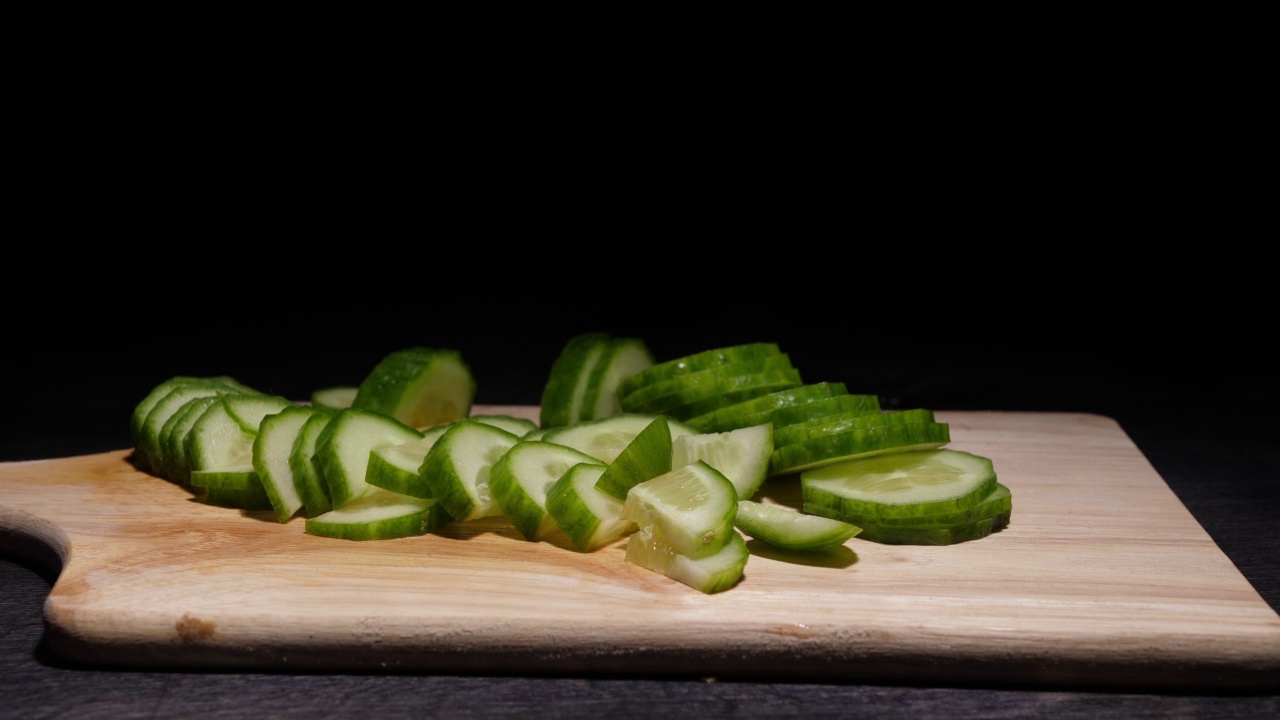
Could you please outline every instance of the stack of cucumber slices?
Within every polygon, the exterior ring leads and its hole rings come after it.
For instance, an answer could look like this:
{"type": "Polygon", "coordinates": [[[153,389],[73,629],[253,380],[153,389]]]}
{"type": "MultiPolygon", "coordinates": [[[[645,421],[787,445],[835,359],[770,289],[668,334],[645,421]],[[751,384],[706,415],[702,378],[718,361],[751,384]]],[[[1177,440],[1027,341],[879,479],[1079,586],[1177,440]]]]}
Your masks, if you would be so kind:
{"type": "Polygon", "coordinates": [[[537,422],[517,416],[471,413],[477,383],[457,350],[413,347],[386,355],[359,385],[323,387],[302,403],[260,391],[229,377],[176,376],[158,384],[134,409],[130,426],[138,469],[182,485],[213,505],[272,513],[281,524],[302,517],[307,534],[352,540],[407,538],[482,518],[503,517],[526,542],[545,541],[558,533],[578,552],[592,552],[626,538],[625,560],[708,594],[726,590],[742,580],[750,553],[747,538],[792,553],[825,552],[856,538],[882,543],[945,545],[984,537],[1008,524],[1013,498],[987,458],[942,447],[950,442],[948,426],[926,409],[884,412],[875,395],[851,394],[841,382],[805,383],[788,355],[773,343],[736,344],[657,363],[644,341],[595,332],[572,337],[550,367],[537,422]],[[793,508],[755,497],[767,480],[799,483],[804,506],[793,508]]]}

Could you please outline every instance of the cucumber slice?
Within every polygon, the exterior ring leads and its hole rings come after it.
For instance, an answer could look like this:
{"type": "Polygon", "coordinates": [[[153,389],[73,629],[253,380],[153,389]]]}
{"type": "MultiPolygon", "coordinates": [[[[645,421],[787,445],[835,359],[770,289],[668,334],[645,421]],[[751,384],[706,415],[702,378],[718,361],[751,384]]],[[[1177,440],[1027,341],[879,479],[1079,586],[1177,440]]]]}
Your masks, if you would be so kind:
{"type": "Polygon", "coordinates": [[[431,492],[421,470],[426,456],[435,443],[454,423],[448,423],[425,429],[421,437],[404,443],[373,449],[370,455],[366,479],[368,484],[387,490],[419,498],[431,498],[431,492]]]}
{"type": "Polygon", "coordinates": [[[260,480],[252,466],[246,465],[240,465],[211,470],[199,470],[191,472],[191,485],[200,488],[216,488],[232,490],[248,491],[255,488],[263,489],[260,480]]]}
{"type": "Polygon", "coordinates": [[[490,487],[494,500],[502,512],[526,540],[538,540],[558,527],[555,520],[547,510],[547,497],[549,489],[572,467],[581,463],[596,463],[595,458],[569,447],[543,441],[533,440],[516,442],[493,466],[490,473],[490,487]]]}
{"type": "Polygon", "coordinates": [[[543,429],[570,425],[580,421],[587,387],[595,367],[611,344],[611,336],[601,332],[589,332],[572,337],[564,346],[552,366],[541,397],[540,420],[539,424],[543,429]]]}
{"type": "Polygon", "coordinates": [[[803,503],[805,512],[844,521],[863,527],[870,526],[893,527],[951,526],[968,524],[983,519],[995,517],[1012,510],[1012,495],[1009,487],[997,482],[996,487],[986,498],[971,507],[959,511],[916,516],[890,517],[846,514],[845,509],[838,503],[819,504],[818,500],[803,503]]]}
{"type": "Polygon", "coordinates": [[[184,441],[191,428],[202,413],[212,404],[219,401],[217,395],[195,397],[182,406],[164,425],[161,431],[159,445],[163,450],[162,454],[164,467],[156,472],[177,484],[188,485],[190,480],[190,473],[184,450],[184,441]]]}
{"type": "Polygon", "coordinates": [[[670,546],[655,537],[653,533],[643,529],[632,534],[628,540],[625,555],[627,561],[658,573],[707,594],[717,593],[733,587],[743,578],[749,558],[749,551],[743,538],[737,531],[731,530],[720,549],[709,555],[695,559],[673,551],[670,546]]]}
{"type": "MultiPolygon", "coordinates": [[[[657,415],[623,413],[606,418],[576,423],[566,426],[546,429],[540,439],[575,448],[606,464],[612,463],[622,451],[642,431],[653,423],[657,415]]],[[[683,423],[667,418],[668,429],[672,439],[687,434],[696,434],[693,430],[683,423]]]]}
{"type": "Polygon", "coordinates": [[[676,553],[698,559],[718,552],[733,533],[738,499],[733,485],[723,474],[703,461],[699,460],[631,487],[624,503],[622,518],[632,522],[654,540],[665,543],[676,553]]]}
{"type": "Polygon", "coordinates": [[[764,504],[749,500],[739,500],[735,523],[737,528],[753,538],[782,549],[803,552],[821,552],[843,544],[862,530],[859,526],[831,518],[800,512],[790,507],[764,504]]]}
{"type": "Polygon", "coordinates": [[[799,423],[812,421],[822,418],[838,415],[851,416],[879,414],[883,411],[876,395],[846,393],[826,398],[815,398],[807,402],[779,408],[770,415],[770,420],[776,429],[799,423]]]}
{"type": "Polygon", "coordinates": [[[1011,511],[1005,511],[994,516],[965,523],[946,526],[926,525],[922,526],[872,525],[866,526],[859,538],[883,544],[910,545],[930,545],[939,546],[950,545],[984,538],[1006,527],[1010,521],[1011,511]]]}
{"type": "MultiPolygon", "coordinates": [[[[838,382],[820,382],[788,388],[738,402],[688,419],[685,423],[701,432],[721,432],[766,423],[775,423],[775,418],[788,408],[800,410],[799,418],[808,417],[800,409],[815,401],[848,396],[846,384],[838,382]]],[[[867,398],[875,401],[874,411],[878,412],[880,408],[876,396],[858,395],[853,397],[854,406],[865,403],[867,398]]]]}
{"type": "Polygon", "coordinates": [[[723,379],[721,383],[699,388],[681,397],[679,403],[663,408],[660,412],[683,421],[715,410],[730,405],[774,392],[800,386],[803,382],[800,371],[794,368],[785,368],[723,379]]]}
{"type": "Polygon", "coordinates": [[[781,354],[780,347],[774,343],[748,343],[722,347],[691,354],[655,364],[624,380],[619,387],[619,396],[623,397],[634,392],[639,388],[720,365],[748,361],[756,361],[768,356],[781,354]]]}
{"type": "Polygon", "coordinates": [[[304,507],[290,460],[294,445],[302,428],[316,412],[312,407],[293,405],[263,418],[253,443],[252,454],[252,466],[270,500],[278,521],[282,523],[287,522],[304,507]]]}
{"type": "Polygon", "coordinates": [[[476,384],[469,367],[457,350],[420,347],[412,347],[393,352],[384,357],[364,379],[359,386],[351,408],[387,415],[412,428],[419,430],[467,417],[470,412],[476,390],[476,384]]]}
{"type": "Polygon", "coordinates": [[[296,404],[281,396],[262,394],[245,394],[235,393],[223,396],[223,400],[232,419],[236,421],[245,432],[256,435],[264,418],[296,404]]]}
{"type": "Polygon", "coordinates": [[[614,338],[594,366],[588,379],[577,421],[602,419],[623,412],[618,389],[622,381],[653,365],[654,359],[646,344],[638,338],[614,338]]]}
{"type": "MultiPolygon", "coordinates": [[[[142,428],[150,411],[173,389],[186,385],[218,386],[233,392],[253,393],[257,391],[228,376],[174,376],[154,386],[148,393],[134,408],[131,415],[129,430],[132,444],[136,447],[142,439],[142,428]]],[[[142,458],[135,458],[135,462],[142,461],[142,458]]],[[[141,468],[146,472],[149,468],[141,468]]]]}
{"type": "Polygon", "coordinates": [[[537,424],[531,419],[504,414],[479,414],[469,416],[473,420],[486,423],[505,430],[523,438],[538,428],[537,424]]]}
{"type": "Polygon", "coordinates": [[[424,458],[421,471],[431,496],[438,499],[449,514],[460,522],[483,517],[503,515],[490,489],[490,478],[493,465],[521,439],[514,434],[489,424],[464,418],[454,423],[439,438],[424,458]]]}
{"type": "Polygon", "coordinates": [[[217,383],[201,382],[189,382],[176,385],[159,399],[148,412],[141,427],[139,440],[134,451],[142,460],[140,467],[147,467],[149,472],[160,477],[166,477],[167,467],[166,449],[163,445],[161,435],[165,424],[191,400],[196,398],[218,396],[231,392],[226,386],[217,383]]]}
{"type": "Polygon", "coordinates": [[[700,371],[679,375],[667,380],[652,383],[641,387],[620,399],[621,406],[625,411],[655,414],[663,412],[668,408],[710,395],[717,388],[727,386],[730,379],[747,376],[755,376],[766,371],[794,369],[788,354],[777,354],[760,358],[719,365],[700,371]]]}
{"type": "Polygon", "coordinates": [[[598,490],[620,500],[625,500],[630,489],[640,483],[672,471],[672,440],[667,418],[663,416],[657,416],[629,442],[608,466],[595,485],[598,490]]]}
{"type": "Polygon", "coordinates": [[[332,510],[305,521],[305,532],[312,535],[351,540],[381,540],[424,535],[442,526],[451,520],[436,500],[410,497],[375,488],[340,509],[332,510]]]}
{"type": "Polygon", "coordinates": [[[220,395],[217,403],[212,403],[192,425],[184,441],[184,455],[192,475],[197,471],[216,470],[233,467],[252,467],[252,450],[255,434],[247,431],[231,414],[227,402],[227,395],[220,395]]]}
{"type": "Polygon", "coordinates": [[[328,496],[333,509],[340,509],[371,489],[366,480],[370,454],[374,449],[404,443],[422,437],[422,433],[388,414],[352,407],[337,412],[317,438],[313,462],[328,491],[328,496]]]}
{"type": "Polygon", "coordinates": [[[245,489],[230,487],[207,487],[202,490],[202,501],[208,504],[223,507],[248,511],[269,511],[273,509],[269,499],[261,485],[257,484],[245,489]]]}
{"type": "Polygon", "coordinates": [[[997,479],[993,464],[989,458],[954,449],[939,449],[895,453],[840,462],[800,473],[800,483],[805,508],[829,508],[831,512],[822,512],[826,517],[861,518],[866,522],[856,523],[865,528],[877,518],[900,518],[945,515],[963,511],[986,500],[997,487],[997,479]]]}
{"type": "Polygon", "coordinates": [[[310,400],[313,407],[325,408],[333,410],[341,410],[352,406],[360,388],[352,386],[334,386],[313,390],[310,400]]]}
{"type": "Polygon", "coordinates": [[[607,465],[594,461],[573,465],[547,490],[546,509],[557,525],[579,551],[589,552],[608,544],[634,528],[634,524],[622,518],[623,502],[595,488],[607,465]]]}
{"type": "Polygon", "coordinates": [[[909,424],[935,422],[935,417],[931,410],[918,408],[899,411],[872,413],[856,412],[851,415],[842,414],[818,417],[791,424],[776,427],[774,432],[775,444],[779,447],[827,435],[863,428],[878,426],[904,426],[909,424]]]}
{"type": "Polygon", "coordinates": [[[767,478],[770,458],[774,448],[772,425],[766,423],[719,433],[705,433],[680,436],[672,441],[671,467],[678,467],[697,460],[703,460],[723,474],[733,483],[739,499],[750,499],[767,478]]]}
{"type": "Polygon", "coordinates": [[[929,422],[903,425],[881,425],[863,428],[856,428],[820,436],[776,448],[770,458],[770,477],[802,472],[834,463],[886,454],[939,448],[950,442],[949,427],[946,423],[929,422]]]}
{"type": "Polygon", "coordinates": [[[312,407],[312,414],[302,426],[290,452],[289,465],[292,472],[297,492],[303,504],[303,512],[308,517],[315,517],[332,509],[327,487],[320,475],[314,461],[316,443],[323,430],[337,413],[325,408],[312,407]]]}

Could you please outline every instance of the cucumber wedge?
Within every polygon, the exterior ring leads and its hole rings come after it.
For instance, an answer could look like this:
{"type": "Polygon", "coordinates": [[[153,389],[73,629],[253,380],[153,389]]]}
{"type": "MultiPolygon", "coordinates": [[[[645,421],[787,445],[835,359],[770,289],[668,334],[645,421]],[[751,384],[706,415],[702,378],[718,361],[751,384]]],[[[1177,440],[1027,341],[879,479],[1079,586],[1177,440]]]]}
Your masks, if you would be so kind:
{"type": "Polygon", "coordinates": [[[597,482],[596,489],[620,500],[625,500],[630,489],[638,484],[669,472],[672,468],[672,442],[668,420],[663,416],[658,416],[631,440],[608,466],[597,482]]]}
{"type": "Polygon", "coordinates": [[[314,461],[316,442],[326,426],[337,413],[324,408],[312,407],[312,414],[301,427],[290,452],[288,463],[293,475],[296,490],[303,504],[303,512],[308,517],[315,517],[332,509],[328,491],[314,461]]]}
{"type": "Polygon", "coordinates": [[[590,552],[609,543],[634,529],[634,524],[622,518],[623,502],[597,489],[596,484],[607,465],[592,461],[577,464],[567,470],[547,492],[546,509],[557,525],[579,551],[590,552]]]}
{"type": "Polygon", "coordinates": [[[841,462],[800,473],[800,483],[805,508],[826,516],[844,519],[859,518],[857,524],[865,528],[880,518],[923,518],[962,512],[986,500],[997,488],[997,477],[991,459],[952,448],[894,453],[841,462]]]}
{"type": "Polygon", "coordinates": [[[538,540],[559,527],[547,508],[548,491],[570,468],[581,463],[595,463],[594,458],[573,448],[543,441],[532,440],[516,442],[493,466],[490,473],[490,488],[496,504],[520,534],[527,540],[538,540]]]}
{"type": "Polygon", "coordinates": [[[459,521],[467,521],[483,517],[502,515],[502,509],[498,506],[490,487],[492,467],[521,439],[517,435],[489,424],[464,418],[454,423],[438,438],[425,457],[420,471],[432,498],[438,499],[449,515],[459,521]]]}
{"type": "Polygon", "coordinates": [[[672,441],[672,467],[677,467],[702,459],[726,476],[734,485],[739,499],[744,500],[752,497],[767,478],[770,458],[774,449],[773,430],[769,423],[740,428],[722,433],[704,433],[680,436],[672,441]]]}
{"type": "Polygon", "coordinates": [[[670,546],[658,539],[650,532],[642,530],[632,534],[628,540],[625,553],[626,561],[653,571],[707,594],[714,594],[734,587],[743,577],[749,558],[749,551],[743,538],[737,531],[730,530],[725,541],[717,551],[696,559],[672,550],[670,546]]]}
{"type": "Polygon", "coordinates": [[[821,552],[843,544],[861,531],[860,527],[849,523],[817,515],[803,513],[787,506],[769,505],[749,500],[740,500],[738,506],[735,522],[737,528],[753,538],[782,549],[801,552],[821,552]]]}
{"type": "Polygon", "coordinates": [[[351,408],[387,415],[412,428],[419,430],[467,417],[470,413],[476,390],[476,384],[470,368],[457,350],[414,346],[387,354],[360,383],[351,408]]]}
{"type": "Polygon", "coordinates": [[[422,433],[387,414],[352,407],[340,411],[328,422],[316,441],[314,462],[319,475],[323,480],[333,509],[340,509],[371,489],[366,480],[370,454],[376,448],[401,444],[421,437],[422,433]]]}
{"type": "Polygon", "coordinates": [[[698,460],[632,487],[625,499],[622,518],[634,522],[639,531],[668,546],[676,553],[694,558],[701,558],[719,551],[731,535],[735,535],[734,524],[738,499],[732,483],[721,473],[703,461],[698,460]]]}
{"type": "Polygon", "coordinates": [[[880,455],[940,448],[950,442],[949,425],[935,421],[902,425],[878,425],[822,435],[776,448],[770,458],[770,477],[798,473],[835,463],[880,455]]]}
{"type": "Polygon", "coordinates": [[[340,509],[330,511],[305,521],[305,532],[312,535],[359,541],[392,539],[424,535],[442,526],[451,520],[435,499],[414,498],[375,488],[340,509]]]}
{"type": "Polygon", "coordinates": [[[733,363],[757,361],[768,356],[781,354],[780,348],[776,343],[748,343],[717,348],[687,355],[655,364],[624,380],[619,387],[619,397],[628,395],[643,387],[671,379],[677,376],[698,372],[715,366],[733,363]]]}

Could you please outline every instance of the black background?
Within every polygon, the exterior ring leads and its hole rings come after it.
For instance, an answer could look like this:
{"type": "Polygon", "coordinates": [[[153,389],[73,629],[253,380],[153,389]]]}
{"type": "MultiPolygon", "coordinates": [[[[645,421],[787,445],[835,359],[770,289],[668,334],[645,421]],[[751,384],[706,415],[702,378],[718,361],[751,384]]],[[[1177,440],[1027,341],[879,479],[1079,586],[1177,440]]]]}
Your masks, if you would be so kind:
{"type": "MultiPolygon", "coordinates": [[[[1240,517],[1233,508],[1275,507],[1273,252],[1274,144],[1264,69],[1271,34],[1264,20],[1175,2],[1146,8],[912,10],[805,17],[488,18],[467,23],[450,18],[50,18],[16,32],[10,96],[0,320],[10,399],[0,418],[0,458],[13,461],[125,448],[129,412],[152,386],[173,375],[228,374],[260,389],[303,400],[317,387],[355,384],[389,351],[414,345],[458,348],[472,367],[479,404],[536,404],[555,356],[572,335],[597,330],[644,339],[658,360],[729,344],[777,341],[809,381],[840,381],[893,407],[1094,412],[1116,418],[1275,608],[1275,543],[1266,512],[1240,517]]],[[[1032,714],[1044,709],[1044,695],[913,694],[922,709],[1010,702],[1032,714]]],[[[893,707],[905,697],[885,688],[824,688],[813,707],[893,707]]],[[[1243,704],[1186,701],[1178,709],[1229,717],[1243,704]]],[[[689,696],[685,707],[710,713],[738,700],[689,696]]],[[[1066,704],[1093,715],[1106,702],[1082,693],[1066,704]]],[[[742,702],[777,696],[779,687],[745,686],[742,702]]],[[[597,710],[593,685],[567,707],[597,710]]],[[[609,687],[619,698],[655,688],[609,687]]],[[[256,693],[252,680],[234,680],[238,692],[256,693]]]]}

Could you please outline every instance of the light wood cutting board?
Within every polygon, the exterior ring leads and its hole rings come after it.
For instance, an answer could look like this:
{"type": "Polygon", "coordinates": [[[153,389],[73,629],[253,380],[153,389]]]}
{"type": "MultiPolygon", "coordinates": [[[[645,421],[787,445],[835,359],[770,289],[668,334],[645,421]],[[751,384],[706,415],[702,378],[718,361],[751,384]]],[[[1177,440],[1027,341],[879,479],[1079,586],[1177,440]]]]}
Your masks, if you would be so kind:
{"type": "MultiPolygon", "coordinates": [[[[134,470],[127,450],[73,458],[0,464],[0,536],[33,538],[59,553],[64,564],[45,606],[47,636],[55,651],[71,659],[114,667],[215,668],[342,671],[767,677],[799,680],[1245,690],[1280,688],[1280,619],[1203,530],[1115,421],[1088,413],[936,412],[951,428],[951,447],[989,456],[1015,499],[1011,525],[988,538],[948,547],[886,546],[854,538],[838,551],[818,558],[783,554],[756,543],[740,585],[710,596],[624,561],[622,541],[593,553],[578,553],[564,540],[526,542],[501,518],[455,524],[428,536],[361,543],[306,535],[301,518],[278,524],[270,513],[250,513],[204,505],[175,485],[134,470]]],[[[798,506],[795,479],[765,484],[764,500],[798,506]]],[[[537,419],[533,406],[476,406],[475,412],[505,412],[537,419]]]]}

